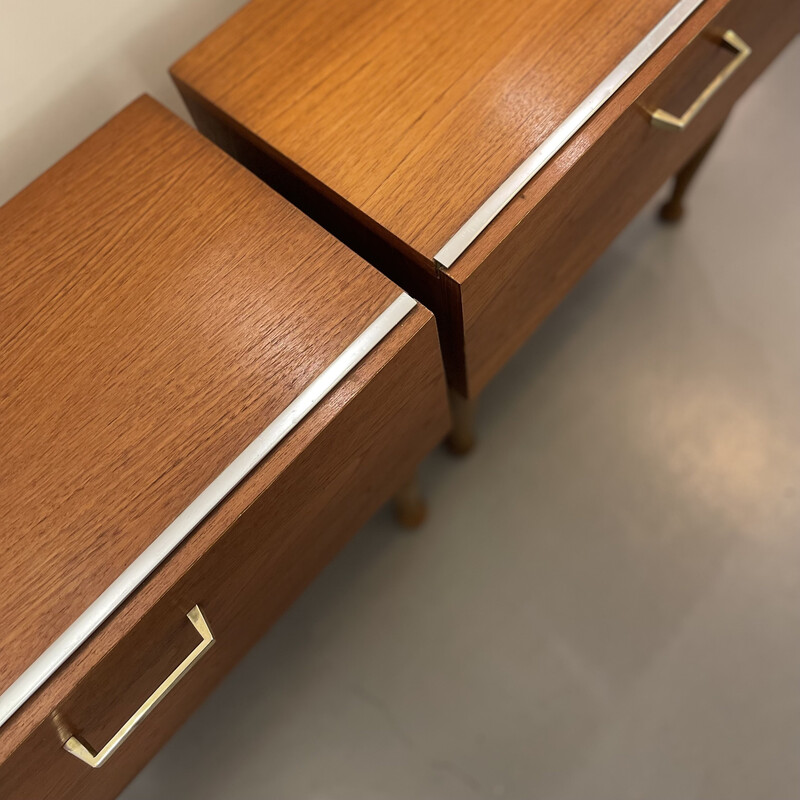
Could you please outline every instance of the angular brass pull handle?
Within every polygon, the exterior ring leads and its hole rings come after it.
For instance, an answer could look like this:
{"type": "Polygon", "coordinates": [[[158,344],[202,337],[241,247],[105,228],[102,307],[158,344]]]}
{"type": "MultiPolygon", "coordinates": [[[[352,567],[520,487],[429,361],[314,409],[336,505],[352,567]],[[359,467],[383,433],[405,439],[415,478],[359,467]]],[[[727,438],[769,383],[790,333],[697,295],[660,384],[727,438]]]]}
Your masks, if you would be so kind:
{"type": "Polygon", "coordinates": [[[721,43],[733,50],[737,55],[710,83],[684,113],[680,118],[662,109],[658,109],[650,112],[652,125],[661,128],[671,130],[682,130],[692,121],[711,98],[752,53],[751,48],[732,30],[727,30],[722,37],[721,43]]]}
{"type": "Polygon", "coordinates": [[[141,706],[100,751],[94,753],[75,736],[71,736],[64,744],[64,749],[93,768],[101,767],[105,762],[194,665],[214,643],[214,637],[199,607],[195,606],[186,616],[203,639],[194,649],[141,706]]]}

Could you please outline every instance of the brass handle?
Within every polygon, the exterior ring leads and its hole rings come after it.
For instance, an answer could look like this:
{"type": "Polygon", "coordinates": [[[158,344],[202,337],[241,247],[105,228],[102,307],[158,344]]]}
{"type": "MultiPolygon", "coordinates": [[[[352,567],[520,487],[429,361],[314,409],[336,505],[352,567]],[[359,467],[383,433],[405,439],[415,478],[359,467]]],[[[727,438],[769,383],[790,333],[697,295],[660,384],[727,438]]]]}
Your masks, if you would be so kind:
{"type": "Polygon", "coordinates": [[[681,131],[692,121],[711,98],[751,54],[752,50],[733,30],[728,30],[722,35],[721,43],[734,51],[737,55],[710,83],[684,113],[680,118],[662,109],[658,109],[650,112],[652,125],[660,128],[681,131]]]}
{"type": "Polygon", "coordinates": [[[109,741],[102,749],[95,753],[75,736],[71,736],[64,744],[64,749],[93,768],[100,767],[116,750],[194,665],[214,643],[214,637],[199,607],[195,606],[186,616],[203,639],[171,674],[167,677],[155,691],[109,741]]]}

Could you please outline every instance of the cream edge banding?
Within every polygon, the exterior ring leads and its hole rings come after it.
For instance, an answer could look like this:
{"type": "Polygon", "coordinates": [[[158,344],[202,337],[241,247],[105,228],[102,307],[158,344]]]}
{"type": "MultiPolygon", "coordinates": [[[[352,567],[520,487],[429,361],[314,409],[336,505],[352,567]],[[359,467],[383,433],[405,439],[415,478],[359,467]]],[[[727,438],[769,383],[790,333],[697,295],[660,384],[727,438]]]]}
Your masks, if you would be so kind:
{"type": "Polygon", "coordinates": [[[581,128],[657,50],[705,0],[680,0],[620,63],[520,165],[488,198],[434,256],[434,260],[440,268],[449,269],[468,248],[510,202],[581,128]]]}
{"type": "Polygon", "coordinates": [[[397,298],[256,437],[197,497],[113,582],[0,696],[0,728],[11,717],[138,587],[196,528],[313,410],[412,310],[418,303],[404,292],[397,298]]]}

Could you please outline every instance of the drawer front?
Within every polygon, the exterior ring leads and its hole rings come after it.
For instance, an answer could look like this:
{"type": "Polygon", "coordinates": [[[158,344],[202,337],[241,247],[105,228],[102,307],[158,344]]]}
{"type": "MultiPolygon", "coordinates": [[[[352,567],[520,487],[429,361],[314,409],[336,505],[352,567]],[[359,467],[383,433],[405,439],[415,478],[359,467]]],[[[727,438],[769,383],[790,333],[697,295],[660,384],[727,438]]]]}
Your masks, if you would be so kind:
{"type": "Polygon", "coordinates": [[[429,313],[419,308],[334,392],[248,480],[264,480],[268,461],[278,461],[265,476],[269,485],[211,548],[185,570],[182,576],[40,726],[0,766],[0,796],[5,800],[64,798],[90,800],[115,797],[255,641],[271,625],[359,527],[410,476],[419,461],[441,440],[449,424],[443,371],[434,322],[429,313]],[[74,733],[99,750],[202,640],[185,614],[198,604],[217,640],[101,767],[93,769],[63,749],[62,743],[74,733]],[[395,353],[386,365],[387,350],[395,353]]]}
{"type": "MultiPolygon", "coordinates": [[[[720,127],[735,101],[800,27],[800,2],[791,0],[732,0],[595,142],[475,270],[461,281],[447,273],[443,275],[449,295],[456,295],[461,305],[465,360],[463,393],[475,396],[562,299],[641,207],[720,127]],[[654,128],[645,109],[661,108],[680,115],[735,55],[721,44],[721,34],[732,28],[752,49],[752,53],[682,132],[654,128]]],[[[535,192],[540,175],[525,191],[535,192]]]]}

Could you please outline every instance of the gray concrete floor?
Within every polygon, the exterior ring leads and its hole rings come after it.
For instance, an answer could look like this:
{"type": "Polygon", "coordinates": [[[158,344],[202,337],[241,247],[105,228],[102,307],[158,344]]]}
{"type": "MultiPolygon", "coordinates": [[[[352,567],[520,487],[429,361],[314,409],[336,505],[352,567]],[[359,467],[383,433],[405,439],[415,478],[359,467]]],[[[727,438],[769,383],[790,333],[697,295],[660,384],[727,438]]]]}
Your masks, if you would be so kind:
{"type": "Polygon", "coordinates": [[[461,462],[437,451],[423,467],[432,507],[429,521],[418,533],[404,533],[383,512],[371,522],[124,793],[125,800],[277,800],[453,798],[793,800],[800,796],[800,216],[799,103],[800,43],[795,43],[743,100],[695,185],[688,219],[675,229],[654,220],[655,202],[640,215],[485,394],[479,413],[480,449],[461,462]]]}

